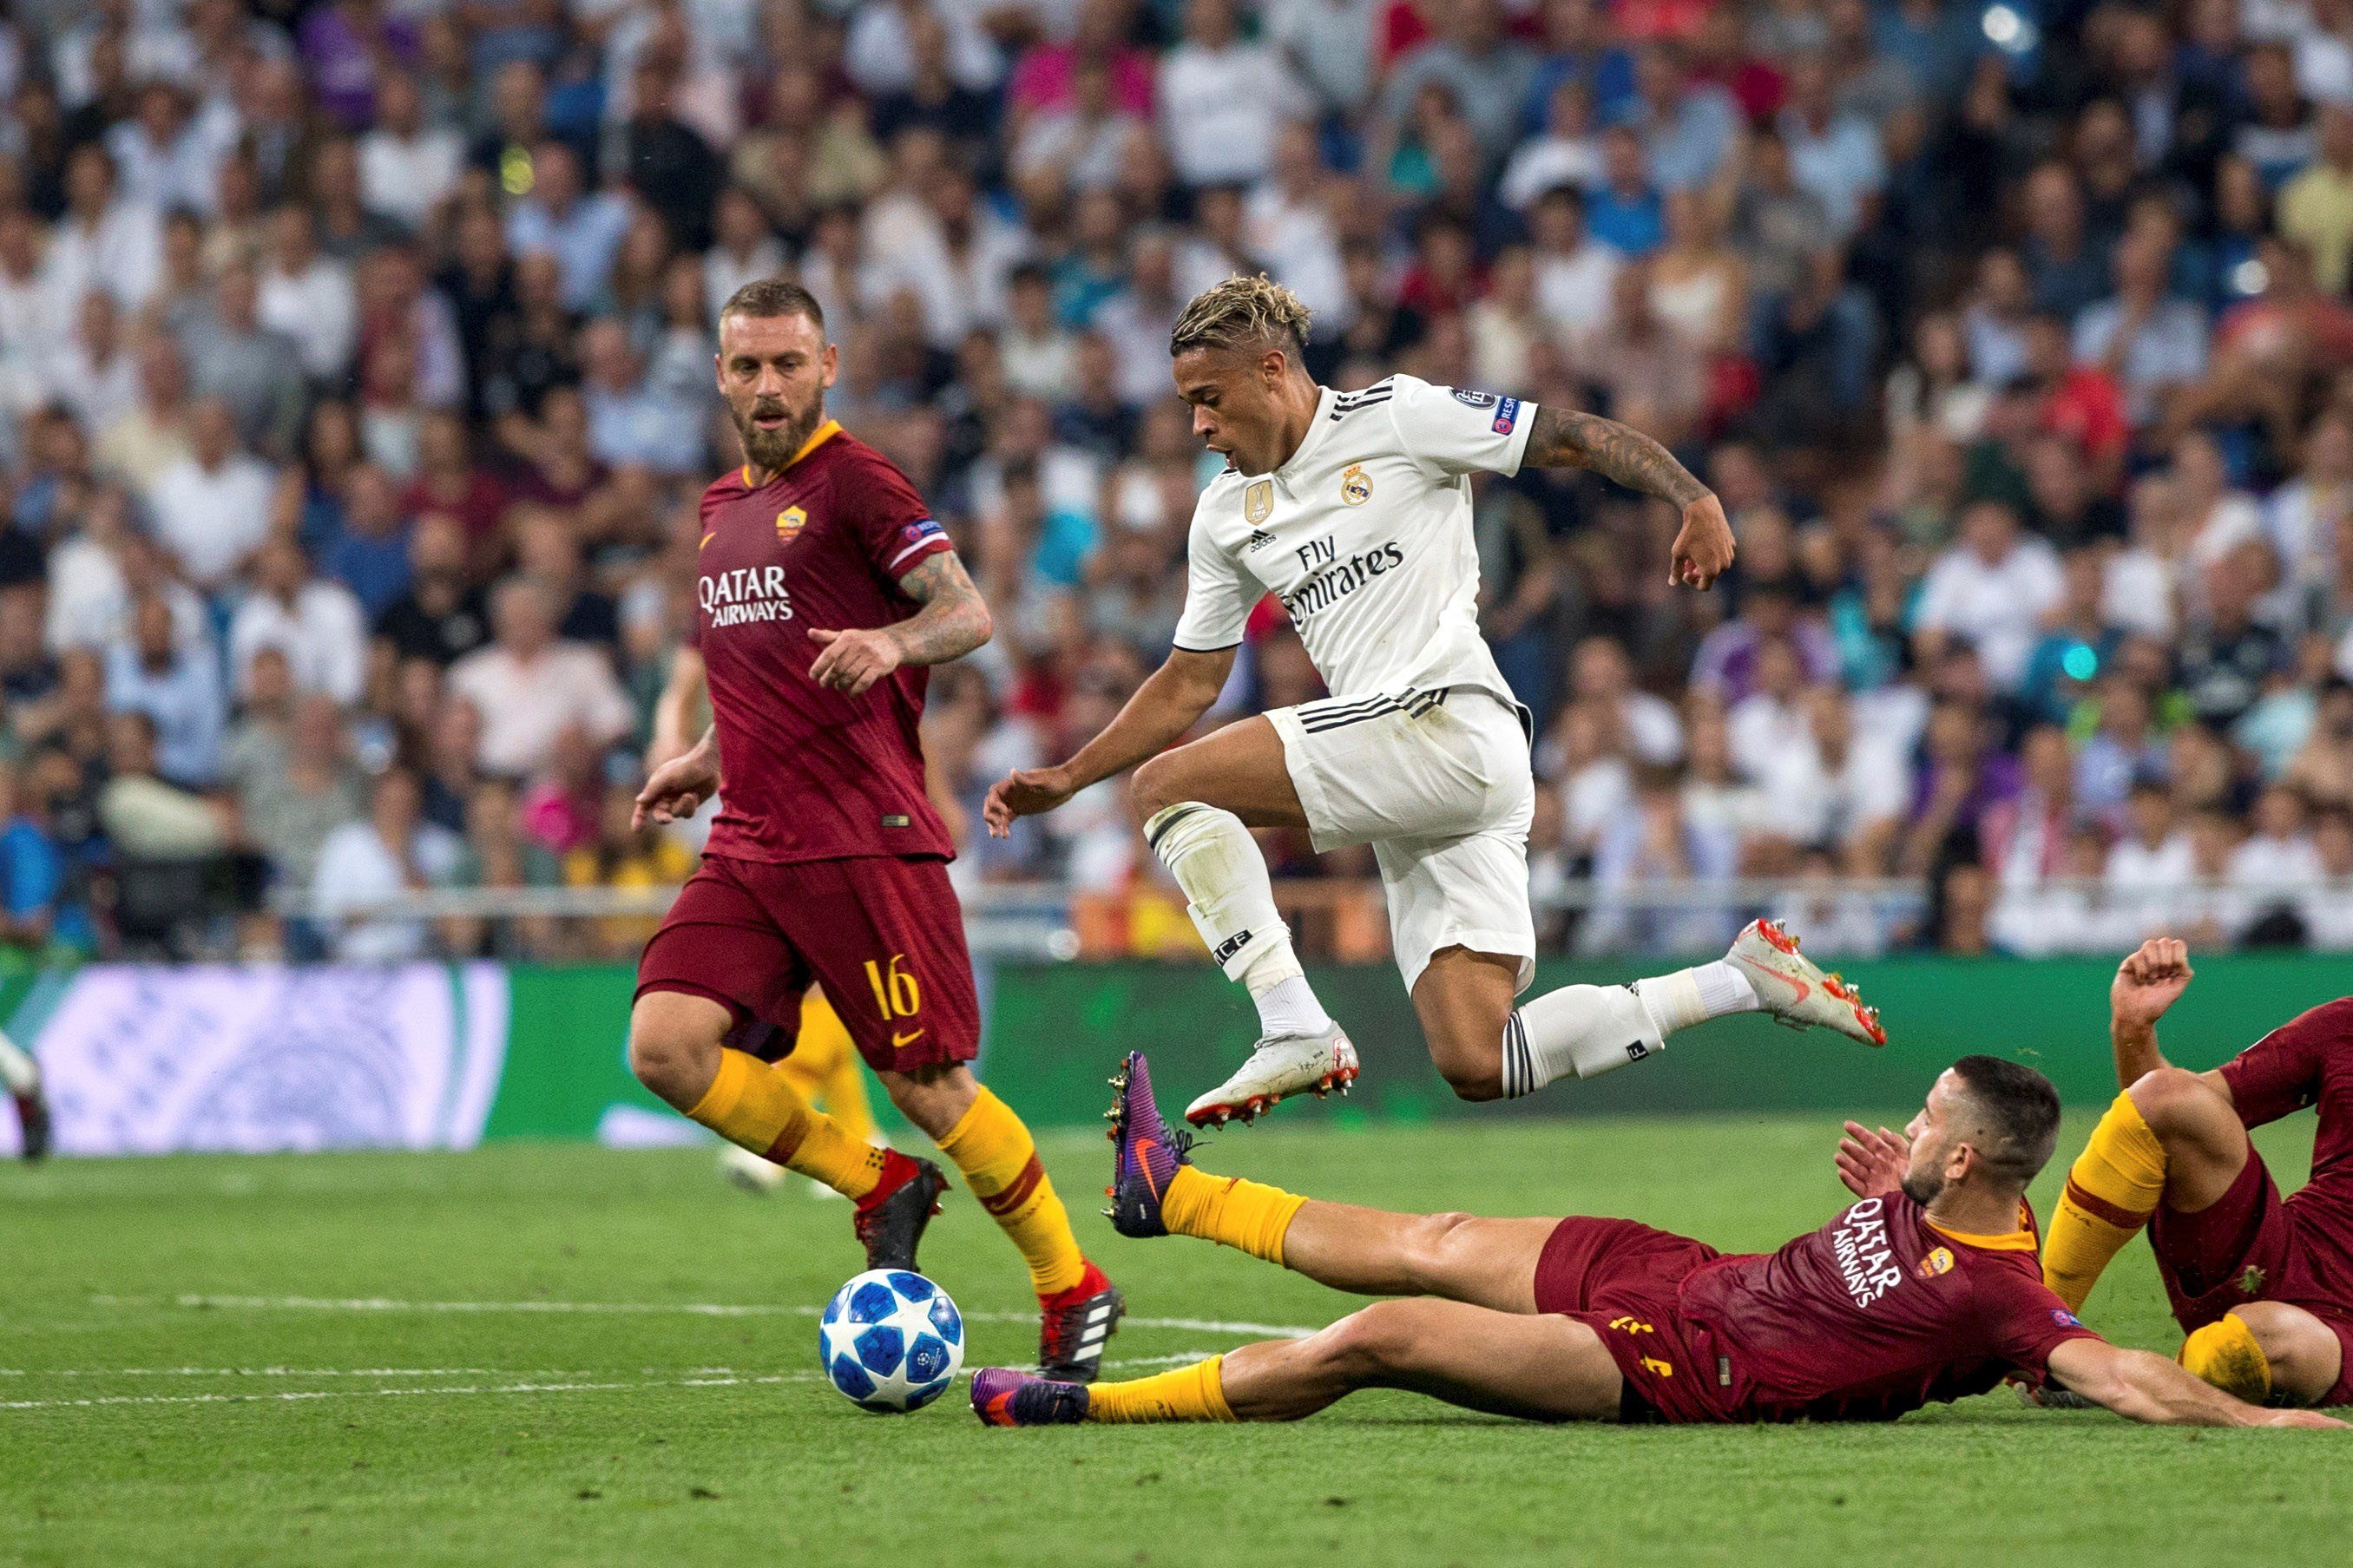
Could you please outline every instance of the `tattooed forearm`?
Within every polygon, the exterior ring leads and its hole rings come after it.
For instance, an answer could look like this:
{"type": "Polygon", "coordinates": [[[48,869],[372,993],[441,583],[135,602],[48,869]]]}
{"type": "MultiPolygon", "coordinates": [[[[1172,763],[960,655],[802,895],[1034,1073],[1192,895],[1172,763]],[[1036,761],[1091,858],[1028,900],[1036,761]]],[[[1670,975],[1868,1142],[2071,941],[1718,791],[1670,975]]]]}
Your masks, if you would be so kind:
{"type": "Polygon", "coordinates": [[[899,580],[900,588],[923,605],[916,615],[888,628],[904,664],[931,665],[951,661],[989,641],[994,626],[988,609],[955,552],[950,549],[930,554],[899,580]]]}
{"type": "Polygon", "coordinates": [[[1547,406],[1539,407],[1523,461],[1539,467],[1586,468],[1630,489],[1665,499],[1682,508],[1711,492],[1659,442],[1623,424],[1593,415],[1547,406]]]}

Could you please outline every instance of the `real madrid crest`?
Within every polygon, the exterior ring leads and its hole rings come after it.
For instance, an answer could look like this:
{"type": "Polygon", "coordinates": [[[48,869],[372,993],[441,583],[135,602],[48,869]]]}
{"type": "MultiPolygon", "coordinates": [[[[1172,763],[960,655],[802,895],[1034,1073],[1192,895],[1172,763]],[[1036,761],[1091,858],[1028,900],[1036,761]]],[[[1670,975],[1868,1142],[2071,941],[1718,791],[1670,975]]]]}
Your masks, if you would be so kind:
{"type": "Polygon", "coordinates": [[[777,514],[775,524],[780,543],[790,543],[807,524],[807,515],[804,510],[797,505],[786,509],[777,514]]]}
{"type": "Polygon", "coordinates": [[[1360,464],[1353,464],[1343,472],[1340,480],[1340,494],[1344,502],[1350,507],[1361,506],[1368,500],[1372,492],[1372,481],[1360,464]]]}
{"type": "Polygon", "coordinates": [[[1246,521],[1254,528],[1263,523],[1271,514],[1272,507],[1272,485],[1271,479],[1261,479],[1253,482],[1245,489],[1244,510],[1246,521]]]}

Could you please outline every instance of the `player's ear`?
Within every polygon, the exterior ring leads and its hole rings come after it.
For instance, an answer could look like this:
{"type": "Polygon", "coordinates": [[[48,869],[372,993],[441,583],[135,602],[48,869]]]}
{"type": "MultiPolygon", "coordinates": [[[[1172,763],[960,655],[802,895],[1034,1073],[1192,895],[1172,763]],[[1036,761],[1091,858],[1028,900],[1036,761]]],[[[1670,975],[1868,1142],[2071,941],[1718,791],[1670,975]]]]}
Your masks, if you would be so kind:
{"type": "Polygon", "coordinates": [[[1259,367],[1263,384],[1270,392],[1280,387],[1286,374],[1289,363],[1287,353],[1281,349],[1270,348],[1261,354],[1259,367]]]}
{"type": "Polygon", "coordinates": [[[821,360],[821,385],[827,388],[832,387],[836,383],[839,372],[839,352],[836,343],[828,341],[823,350],[821,360]]]}

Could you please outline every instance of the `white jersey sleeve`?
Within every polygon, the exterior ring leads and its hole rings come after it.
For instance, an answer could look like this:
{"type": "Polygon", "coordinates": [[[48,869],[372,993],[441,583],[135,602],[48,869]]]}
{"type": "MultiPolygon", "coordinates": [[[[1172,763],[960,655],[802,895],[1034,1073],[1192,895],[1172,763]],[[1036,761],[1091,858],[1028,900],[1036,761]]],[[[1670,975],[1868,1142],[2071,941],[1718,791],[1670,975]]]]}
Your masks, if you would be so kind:
{"type": "Polygon", "coordinates": [[[1521,466],[1537,405],[1516,398],[1436,385],[1403,374],[1392,377],[1394,392],[1388,404],[1404,449],[1419,461],[1442,476],[1457,476],[1475,470],[1515,474],[1521,466]]]}
{"type": "Polygon", "coordinates": [[[1249,613],[1265,591],[1213,537],[1207,518],[1221,487],[1214,484],[1198,500],[1187,536],[1187,585],[1185,605],[1173,637],[1175,647],[1182,651],[1208,652],[1231,647],[1242,641],[1249,613]]]}

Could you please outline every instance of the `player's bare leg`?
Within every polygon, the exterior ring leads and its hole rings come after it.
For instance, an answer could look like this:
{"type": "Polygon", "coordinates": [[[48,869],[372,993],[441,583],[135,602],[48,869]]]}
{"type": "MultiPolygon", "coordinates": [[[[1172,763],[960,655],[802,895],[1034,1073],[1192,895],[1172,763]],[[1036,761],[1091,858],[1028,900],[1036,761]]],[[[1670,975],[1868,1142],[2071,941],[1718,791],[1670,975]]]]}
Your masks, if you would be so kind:
{"type": "Polygon", "coordinates": [[[1250,1058],[1229,1079],[1194,1100],[1186,1116],[1197,1124],[1221,1124],[1234,1116],[1247,1121],[1293,1093],[1345,1089],[1357,1074],[1355,1047],[1314,995],[1275,907],[1265,861],[1248,828],[1309,826],[1288,771],[1282,742],[1271,723],[1258,715],[1160,754],[1138,767],[1131,787],[1148,842],[1185,892],[1196,928],[1228,977],[1245,984],[1259,1013],[1261,1033],[1250,1058]]]}
{"type": "Polygon", "coordinates": [[[1114,1153],[1111,1218],[1124,1236],[1145,1237],[1180,1234],[1217,1241],[1338,1289],[1362,1294],[1437,1296],[1504,1312],[1533,1313],[1536,1265],[1557,1221],[1539,1218],[1487,1219],[1462,1214],[1408,1215],[1304,1198],[1260,1183],[1208,1175],[1190,1163],[1191,1135],[1170,1127],[1155,1102],[1147,1061],[1142,1052],[1130,1052],[1113,1080],[1119,1094],[1110,1114],[1114,1153]]]}
{"type": "Polygon", "coordinates": [[[885,1071],[878,1074],[892,1101],[958,1167],[984,1207],[1022,1254],[1040,1303],[1039,1369],[1050,1377],[1078,1384],[1092,1381],[1125,1308],[1124,1295],[1080,1249],[1064,1205],[1039,1160],[1033,1138],[1020,1119],[962,1064],[944,1064],[904,1072],[885,1071]]]}
{"type": "Polygon", "coordinates": [[[813,1109],[779,1068],[723,1044],[734,1022],[730,1009],[706,994],[659,988],[639,995],[632,1010],[629,1049],[632,1070],[649,1089],[692,1120],[776,1164],[808,1175],[857,1202],[852,1224],[871,1268],[916,1268],[919,1242],[947,1181],[936,1166],[851,1137],[829,1117],[813,1109]]]}
{"type": "Polygon", "coordinates": [[[21,1158],[28,1163],[40,1161],[47,1154],[50,1141],[50,1117],[42,1089],[40,1070],[34,1058],[0,1033],[0,1084],[14,1100],[19,1120],[21,1158]]]}
{"type": "Polygon", "coordinates": [[[2246,1165],[2251,1149],[2243,1125],[2229,1100],[2199,1074],[2167,1066],[2142,1075],[2110,1106],[2073,1165],[2052,1217],[2043,1253],[2045,1283],[2077,1311],[2114,1257],[2145,1227],[2161,1204],[2183,1214],[2200,1212],[2223,1198],[2246,1165]]]}
{"type": "Polygon", "coordinates": [[[1392,1388],[1421,1393],[1465,1408],[1543,1421],[1614,1420],[1621,1409],[1623,1377],[1590,1327],[1569,1317],[1512,1314],[1455,1301],[1420,1299],[1376,1302],[1304,1340],[1261,1342],[1202,1363],[1151,1377],[1084,1388],[997,1369],[976,1373],[972,1396],[976,1415],[994,1426],[1192,1421],[1287,1421],[1311,1415],[1360,1388],[1392,1388]]]}

